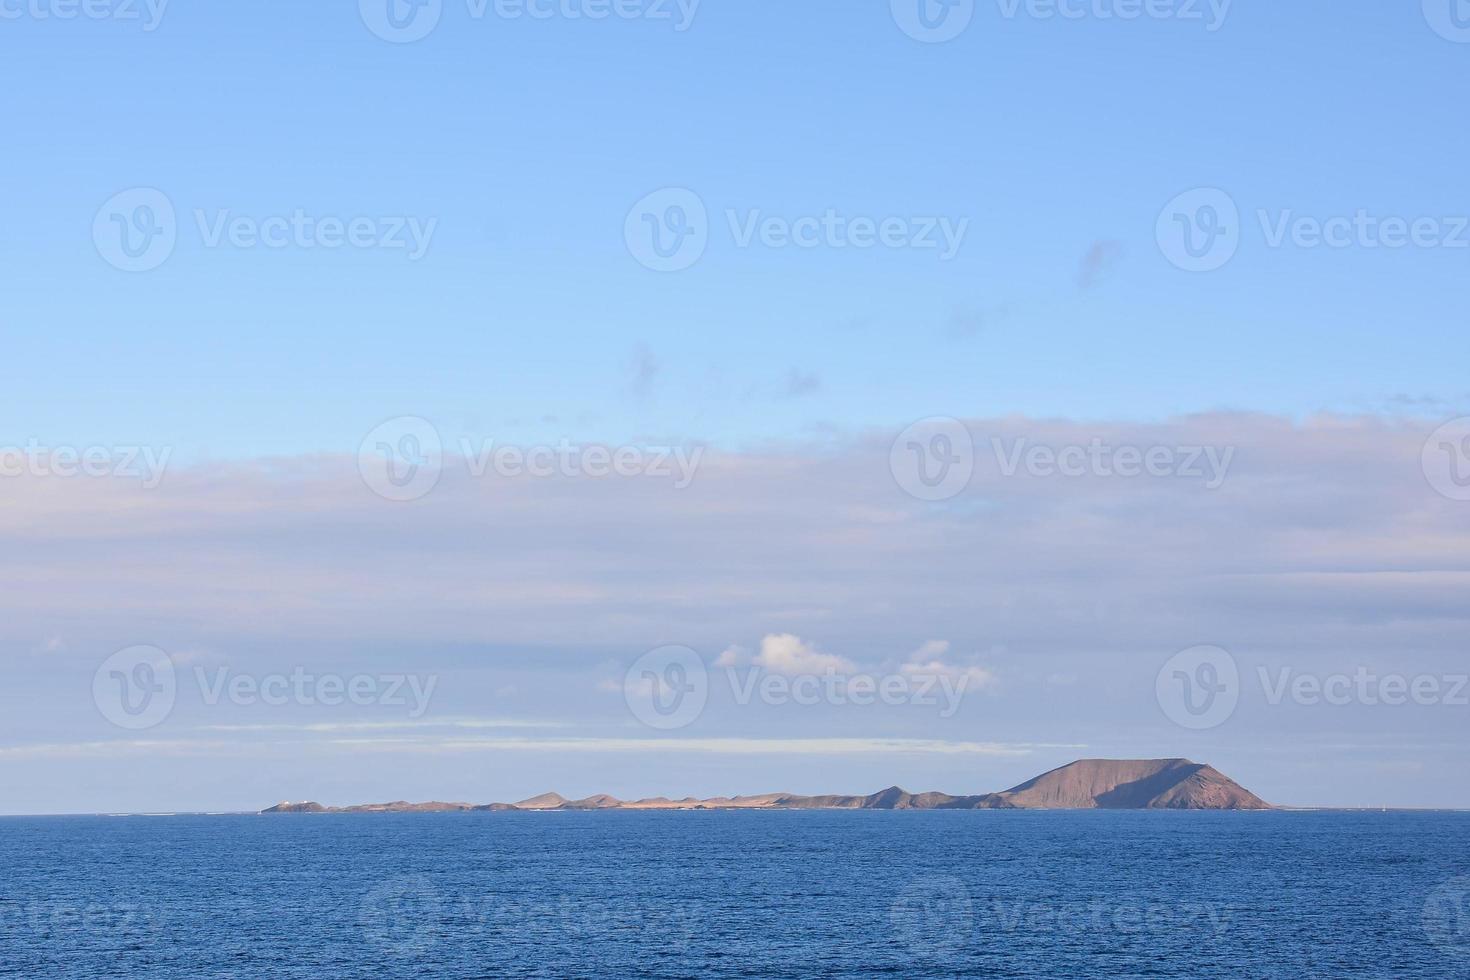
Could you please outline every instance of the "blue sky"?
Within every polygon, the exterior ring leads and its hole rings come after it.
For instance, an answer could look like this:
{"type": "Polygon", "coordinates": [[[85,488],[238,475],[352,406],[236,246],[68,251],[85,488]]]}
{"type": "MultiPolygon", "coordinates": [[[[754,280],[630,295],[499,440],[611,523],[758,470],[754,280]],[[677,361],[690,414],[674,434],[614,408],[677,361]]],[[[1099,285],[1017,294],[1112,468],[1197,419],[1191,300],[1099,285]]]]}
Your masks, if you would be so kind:
{"type": "Polygon", "coordinates": [[[1130,0],[1067,3],[1077,18],[1038,17],[1004,0],[976,2],[968,28],[944,44],[910,37],[889,2],[699,3],[682,31],[678,4],[624,0],[634,17],[572,18],[589,0],[559,0],[553,16],[509,18],[449,0],[423,39],[394,44],[370,30],[376,2],[212,4],[100,4],[101,18],[59,18],[65,0],[0,1],[0,117],[12,152],[0,155],[0,329],[9,368],[0,397],[0,447],[141,447],[170,454],[170,480],[145,490],[120,480],[7,479],[0,545],[14,556],[0,637],[13,665],[0,767],[19,791],[0,811],[249,807],[289,796],[515,798],[560,784],[564,792],[868,791],[895,781],[958,792],[999,789],[1077,754],[1199,755],[1284,802],[1361,804],[1361,786],[1415,803],[1470,806],[1470,782],[1423,791],[1416,766],[1462,756],[1463,711],[1280,711],[1248,697],[1231,725],[1198,735],[1170,726],[1154,705],[1154,673],[1173,652],[1206,642],[1229,647],[1252,679],[1258,666],[1444,674],[1464,659],[1465,508],[1418,464],[1430,431],[1470,411],[1465,300],[1470,254],[1464,172],[1470,51],[1444,5],[1154,1],[1161,17],[1107,18],[1130,0]],[[771,755],[685,746],[649,770],[650,751],[452,747],[426,756],[274,741],[383,719],[312,707],[213,711],[191,683],[166,725],[137,737],[110,727],[86,693],[100,662],[130,644],[157,645],[190,671],[404,673],[440,678],[434,733],[490,730],[628,737],[619,681],[643,651],[673,642],[750,667],[773,636],[858,671],[977,677],[984,693],[943,724],[921,711],[740,710],[717,698],[688,738],[779,740],[771,755]],[[474,481],[454,462],[431,494],[395,505],[366,493],[355,459],[367,432],[401,415],[429,420],[451,454],[461,442],[707,446],[714,455],[688,495],[657,481],[474,481]],[[1191,481],[1013,480],[984,464],[965,493],[936,503],[907,496],[886,463],[897,432],[934,416],[961,419],[982,458],[995,434],[1054,445],[1227,446],[1238,458],[1219,495],[1191,481]],[[827,215],[959,232],[952,257],[939,248],[741,245],[751,216],[797,222],[827,215]],[[637,203],[675,188],[695,195],[707,247],[689,268],[660,273],[639,262],[637,203]],[[1178,196],[1203,187],[1238,210],[1228,262],[1190,273],[1158,230],[1178,196]],[[265,246],[210,230],[298,215],[312,223],[366,219],[379,243],[422,230],[424,248],[265,246]],[[1361,215],[1374,227],[1430,219],[1434,247],[1271,245],[1273,227],[1361,215]],[[140,188],[173,211],[174,247],[147,271],[126,271],[105,233],[139,216],[140,188]],[[934,740],[952,748],[909,752],[861,739],[934,740]],[[819,737],[854,739],[839,753],[788,742],[819,737]],[[1347,753],[1335,774],[1309,768],[1330,752],[1347,753]]]}
{"type": "Polygon", "coordinates": [[[1236,3],[1214,33],[1205,21],[1005,18],[996,3],[980,3],[969,30],[947,44],[920,44],[899,31],[885,3],[701,4],[688,31],[659,20],[472,19],[463,3],[449,2],[434,33],[411,45],[376,39],[351,3],[208,5],[173,2],[152,33],[131,21],[9,20],[1,37],[12,146],[4,161],[7,286],[0,305],[12,362],[57,368],[14,372],[3,397],[13,439],[168,443],[190,458],[349,449],[380,418],[411,412],[488,435],[622,439],[674,436],[740,444],[941,414],[1155,419],[1219,407],[1285,413],[1380,410],[1399,395],[1465,405],[1464,250],[1267,249],[1255,230],[1226,269],[1196,276],[1171,267],[1153,241],[1154,219],[1170,197],[1200,185],[1226,188],[1248,217],[1258,208],[1326,217],[1363,210],[1409,218],[1463,213],[1465,46],[1439,38],[1413,6],[1236,3]],[[721,227],[724,212],[967,217],[970,231],[953,261],[922,251],[736,248],[723,232],[694,269],[660,276],[632,262],[622,238],[623,216],[642,195],[668,185],[696,189],[721,227]],[[192,229],[193,213],[413,216],[439,221],[429,254],[413,263],[398,252],[205,249],[192,229]],[[173,258],[151,274],[124,274],[98,259],[88,230],[102,201],[135,186],[159,187],[176,203],[185,229],[173,258]],[[1083,258],[1100,242],[1108,259],[1091,287],[1078,285],[1083,258]],[[640,346],[650,350],[657,374],[640,389],[631,377],[640,346]],[[816,382],[789,398],[793,369],[816,382]]]}

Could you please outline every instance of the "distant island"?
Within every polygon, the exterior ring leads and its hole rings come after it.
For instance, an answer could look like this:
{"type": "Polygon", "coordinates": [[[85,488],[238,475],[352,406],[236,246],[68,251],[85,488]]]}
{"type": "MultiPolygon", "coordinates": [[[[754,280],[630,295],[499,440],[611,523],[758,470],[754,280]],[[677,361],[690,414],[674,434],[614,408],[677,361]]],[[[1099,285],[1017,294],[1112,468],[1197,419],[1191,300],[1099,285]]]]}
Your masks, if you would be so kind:
{"type": "Polygon", "coordinates": [[[1003,792],[958,797],[940,792],[910,793],[896,786],[867,796],[830,795],[806,796],[783,793],[729,797],[671,799],[658,797],[627,802],[604,794],[571,801],[554,792],[513,803],[476,804],[435,802],[421,803],[396,802],[332,808],[315,802],[281,803],[260,812],[268,814],[621,810],[844,809],[900,810],[979,809],[1102,809],[1267,810],[1273,807],[1212,767],[1183,759],[1147,760],[1092,760],[1077,761],[1046,773],[1003,792]]]}

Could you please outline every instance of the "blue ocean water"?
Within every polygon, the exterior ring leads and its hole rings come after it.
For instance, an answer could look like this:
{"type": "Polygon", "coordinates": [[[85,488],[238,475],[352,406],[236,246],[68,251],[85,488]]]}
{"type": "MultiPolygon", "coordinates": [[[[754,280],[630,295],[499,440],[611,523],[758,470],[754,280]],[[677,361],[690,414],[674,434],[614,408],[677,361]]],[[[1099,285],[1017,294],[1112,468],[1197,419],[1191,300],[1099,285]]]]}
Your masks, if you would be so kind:
{"type": "Polygon", "coordinates": [[[298,816],[63,817],[0,819],[0,975],[31,978],[734,977],[935,976],[1245,978],[1444,978],[1470,975],[1470,813],[873,812],[792,811],[298,816]]]}

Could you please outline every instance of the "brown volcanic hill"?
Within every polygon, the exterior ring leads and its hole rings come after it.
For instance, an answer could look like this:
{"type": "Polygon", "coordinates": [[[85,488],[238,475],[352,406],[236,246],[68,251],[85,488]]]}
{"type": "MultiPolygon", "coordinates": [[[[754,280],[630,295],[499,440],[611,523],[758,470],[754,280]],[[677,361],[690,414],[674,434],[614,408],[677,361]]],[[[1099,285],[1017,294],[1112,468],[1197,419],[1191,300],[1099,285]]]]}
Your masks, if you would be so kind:
{"type": "Polygon", "coordinates": [[[1126,809],[1222,809],[1243,810],[1267,809],[1271,806],[1212,767],[1181,759],[1155,760],[1092,760],[1078,761],[1039,776],[997,795],[1008,804],[1019,808],[1126,809]]]}
{"type": "Polygon", "coordinates": [[[622,801],[607,794],[598,794],[579,800],[565,802],[564,809],[602,809],[619,807],[623,805],[622,801]]]}
{"type": "Polygon", "coordinates": [[[846,795],[803,796],[785,793],[703,799],[658,797],[627,802],[602,794],[571,802],[554,791],[513,804],[497,803],[476,806],[460,803],[388,803],[339,808],[313,803],[282,803],[262,813],[348,813],[584,810],[839,809],[1184,809],[1265,810],[1273,807],[1212,767],[1181,759],[1149,760],[1092,760],[1074,762],[1036,777],[1002,793],[958,796],[938,792],[910,793],[896,786],[866,796],[846,795]]]}
{"type": "Polygon", "coordinates": [[[269,814],[282,813],[318,813],[327,812],[328,808],[319,803],[313,802],[292,803],[284,801],[260,812],[269,814]]]}
{"type": "Polygon", "coordinates": [[[897,786],[866,796],[829,795],[821,796],[800,796],[787,794],[775,797],[767,806],[795,809],[881,809],[888,810],[1009,808],[996,793],[979,796],[954,796],[940,792],[910,793],[897,786]]]}
{"type": "Polygon", "coordinates": [[[470,804],[434,802],[420,803],[410,803],[403,800],[389,803],[371,804],[363,804],[345,807],[328,807],[315,802],[292,803],[284,802],[260,812],[264,813],[328,813],[337,814],[348,813],[461,812],[477,809],[470,804]]]}
{"type": "Polygon", "coordinates": [[[549,792],[513,804],[517,809],[528,810],[543,810],[556,809],[567,805],[571,802],[556,792],[549,792]]]}
{"type": "Polygon", "coordinates": [[[357,805],[341,808],[332,808],[332,812],[356,813],[399,812],[462,812],[474,809],[471,804],[463,803],[430,802],[422,803],[409,803],[404,800],[390,803],[357,805]]]}

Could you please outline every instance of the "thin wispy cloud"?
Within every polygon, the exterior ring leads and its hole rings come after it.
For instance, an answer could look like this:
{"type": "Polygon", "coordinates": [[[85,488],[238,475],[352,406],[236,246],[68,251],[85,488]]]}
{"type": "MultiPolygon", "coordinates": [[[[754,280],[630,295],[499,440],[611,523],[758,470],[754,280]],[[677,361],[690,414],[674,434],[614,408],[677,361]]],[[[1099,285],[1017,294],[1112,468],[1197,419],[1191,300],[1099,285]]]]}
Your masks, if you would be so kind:
{"type": "Polygon", "coordinates": [[[680,753],[748,756],[777,755],[968,755],[998,757],[1022,757],[1048,749],[1083,750],[1086,744],[1007,743],[893,738],[561,738],[364,737],[243,743],[233,742],[160,739],[128,739],[12,746],[0,746],[0,758],[108,758],[122,756],[196,756],[220,753],[237,756],[288,749],[298,752],[348,748],[355,753],[369,752],[430,754],[476,752],[558,753],[572,755],[588,753],[625,755],[680,753]]]}
{"type": "Polygon", "coordinates": [[[574,727],[572,723],[560,721],[507,719],[430,719],[415,720],[293,723],[219,724],[197,726],[196,730],[205,731],[243,733],[279,733],[283,732],[324,733],[360,731],[381,731],[423,729],[547,729],[574,727]]]}
{"type": "Polygon", "coordinates": [[[1092,243],[1081,261],[1077,279],[1079,289],[1086,290],[1093,288],[1122,257],[1123,248],[1120,242],[1109,240],[1100,240],[1092,243]]]}
{"type": "Polygon", "coordinates": [[[798,398],[818,392],[822,387],[822,382],[819,376],[814,372],[806,371],[793,367],[788,373],[782,389],[782,396],[788,398],[798,398]]]}
{"type": "Polygon", "coordinates": [[[503,751],[578,753],[689,753],[731,755],[821,755],[924,754],[1023,757],[1042,749],[1085,750],[1085,744],[1030,744],[891,738],[671,738],[620,738],[542,739],[517,738],[428,740],[420,739],[338,739],[335,744],[379,751],[442,752],[503,751]]]}
{"type": "Polygon", "coordinates": [[[953,499],[935,505],[906,495],[889,470],[893,432],[850,440],[845,451],[710,452],[687,490],[649,479],[476,479],[448,469],[433,493],[384,521],[386,504],[365,489],[350,458],[323,457],[183,469],[154,492],[118,481],[16,479],[0,484],[0,545],[29,559],[0,569],[0,616],[28,647],[66,621],[71,654],[139,638],[186,636],[177,648],[225,651],[266,644],[395,644],[416,652],[392,658],[398,668],[434,665],[436,644],[580,645],[594,635],[605,655],[675,642],[695,646],[712,661],[735,637],[788,633],[858,663],[880,660],[937,634],[976,650],[998,643],[1032,652],[1168,650],[1207,636],[1317,650],[1463,649],[1463,557],[1470,549],[1460,505],[1433,492],[1420,466],[1428,424],[1333,416],[1296,423],[1267,416],[1210,414],[1151,426],[1010,419],[973,420],[974,476],[953,499]],[[1110,446],[1208,446],[1234,449],[1233,463],[1217,489],[1195,479],[1004,472],[1011,453],[1098,443],[1110,446]],[[44,525],[47,547],[30,547],[44,525]]]}
{"type": "MultiPolygon", "coordinates": [[[[894,475],[895,430],[828,436],[816,450],[797,444],[710,453],[686,489],[653,479],[479,478],[448,465],[433,492],[407,505],[389,504],[365,487],[353,457],[321,456],[181,468],[151,492],[127,481],[12,479],[0,483],[0,547],[28,559],[0,567],[0,620],[22,652],[49,636],[65,636],[66,650],[15,659],[13,712],[31,743],[0,754],[22,770],[27,758],[167,753],[185,760],[269,757],[305,769],[298,750],[325,752],[334,739],[362,737],[353,753],[500,753],[533,769],[545,759],[668,751],[726,757],[873,752],[898,761],[1012,751],[1044,744],[1108,746],[1139,757],[1191,751],[1155,703],[1154,676],[1170,655],[1201,642],[1235,652],[1245,677],[1288,650],[1295,666],[1350,673],[1363,663],[1409,675],[1460,672],[1470,624],[1465,509],[1426,481],[1422,458],[1433,422],[1329,415],[1302,420],[1222,412],[1149,424],[1001,418],[967,420],[969,479],[944,501],[919,500],[894,475]],[[142,641],[176,653],[209,650],[211,664],[239,673],[409,673],[442,678],[421,728],[400,708],[353,716],[314,706],[202,705],[195,664],[181,665],[178,707],[153,736],[197,736],[178,743],[122,743],[90,702],[92,671],[116,649],[142,641]],[[758,668],[774,678],[855,671],[967,684],[952,718],[926,706],[738,702],[726,668],[758,668]],[[710,673],[709,704],[678,740],[637,740],[623,673],[642,653],[671,643],[692,648],[710,673]],[[1103,447],[1210,447],[1233,459],[1217,485],[1186,475],[1126,477],[1085,468],[1075,476],[1026,463],[1030,452],[1103,447]]],[[[1285,710],[1218,736],[1307,752],[1298,714],[1285,710]]],[[[1453,741],[1456,715],[1443,711],[1412,720],[1428,740],[1453,741]]],[[[1404,711],[1363,718],[1367,740],[1408,725],[1404,711]]],[[[1073,750],[1032,748],[1038,762],[1062,764],[1073,750]]]]}
{"type": "Polygon", "coordinates": [[[631,356],[629,368],[631,390],[635,397],[640,399],[647,398],[652,392],[656,381],[661,371],[661,363],[648,346],[644,344],[636,346],[631,356]]]}

